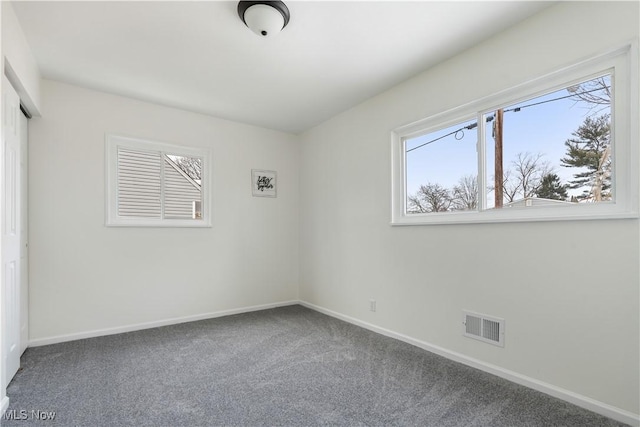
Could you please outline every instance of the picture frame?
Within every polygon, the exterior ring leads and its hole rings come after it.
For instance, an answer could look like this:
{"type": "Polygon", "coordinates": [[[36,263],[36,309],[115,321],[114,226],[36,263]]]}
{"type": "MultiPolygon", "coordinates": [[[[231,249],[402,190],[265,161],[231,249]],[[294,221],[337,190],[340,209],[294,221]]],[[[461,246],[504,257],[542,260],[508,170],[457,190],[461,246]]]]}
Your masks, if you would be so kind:
{"type": "Polygon", "coordinates": [[[277,172],[273,171],[256,169],[251,169],[252,193],[253,197],[270,197],[274,198],[277,197],[277,172]]]}

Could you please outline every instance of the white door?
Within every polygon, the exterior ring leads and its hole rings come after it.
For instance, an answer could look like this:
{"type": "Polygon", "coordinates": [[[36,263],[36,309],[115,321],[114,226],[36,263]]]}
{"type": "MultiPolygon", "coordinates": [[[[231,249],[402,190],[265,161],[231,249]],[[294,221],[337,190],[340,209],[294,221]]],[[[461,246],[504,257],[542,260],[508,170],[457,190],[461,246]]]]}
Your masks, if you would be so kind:
{"type": "Polygon", "coordinates": [[[20,210],[20,265],[21,269],[20,280],[20,354],[24,353],[27,347],[29,339],[29,307],[28,242],[28,118],[23,114],[19,114],[20,132],[20,184],[19,188],[20,210]]]}
{"type": "Polygon", "coordinates": [[[3,106],[2,153],[2,163],[3,171],[2,176],[0,212],[2,225],[1,230],[1,279],[4,292],[3,317],[3,332],[4,376],[5,386],[10,382],[20,366],[20,221],[20,130],[19,119],[20,111],[19,107],[20,103],[19,97],[7,79],[3,76],[2,92],[3,106]]]}

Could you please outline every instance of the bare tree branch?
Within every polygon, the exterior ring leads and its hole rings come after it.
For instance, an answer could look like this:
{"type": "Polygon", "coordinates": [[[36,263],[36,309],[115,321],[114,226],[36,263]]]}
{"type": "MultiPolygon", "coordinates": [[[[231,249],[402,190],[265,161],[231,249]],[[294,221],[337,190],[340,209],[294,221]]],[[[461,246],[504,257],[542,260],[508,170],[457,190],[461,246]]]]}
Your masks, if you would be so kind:
{"type": "Polygon", "coordinates": [[[511,168],[504,170],[503,181],[503,198],[506,203],[510,203],[520,198],[533,197],[542,185],[543,177],[553,172],[549,163],[543,159],[544,154],[540,153],[534,155],[527,152],[517,154],[516,158],[511,163],[511,168]]]}
{"type": "Polygon", "coordinates": [[[173,155],[169,155],[170,159],[186,174],[192,179],[199,182],[202,178],[202,161],[200,158],[180,156],[173,155]]]}
{"type": "Polygon", "coordinates": [[[459,179],[458,184],[453,189],[453,210],[476,210],[478,203],[478,191],[477,176],[471,175],[465,175],[459,179]]]}
{"type": "Polygon", "coordinates": [[[411,213],[419,213],[442,212],[449,211],[452,204],[452,198],[449,190],[436,183],[428,183],[425,185],[421,185],[419,189],[415,194],[408,197],[408,211],[411,213]]]}
{"type": "Polygon", "coordinates": [[[611,86],[608,77],[600,77],[577,85],[569,86],[566,90],[575,96],[571,97],[576,103],[582,102],[586,103],[588,109],[591,114],[599,114],[600,112],[609,108],[611,103],[611,86]]]}

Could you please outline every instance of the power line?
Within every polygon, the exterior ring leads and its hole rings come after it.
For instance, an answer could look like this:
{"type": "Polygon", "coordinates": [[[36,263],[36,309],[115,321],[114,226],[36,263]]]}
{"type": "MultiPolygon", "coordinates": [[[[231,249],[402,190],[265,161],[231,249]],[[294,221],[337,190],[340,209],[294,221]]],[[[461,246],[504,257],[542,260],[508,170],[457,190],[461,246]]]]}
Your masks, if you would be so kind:
{"type": "MultiPolygon", "coordinates": [[[[454,131],[414,147],[405,151],[408,153],[422,147],[442,139],[448,136],[455,135],[456,140],[461,140],[464,136],[464,130],[470,130],[477,127],[477,121],[467,126],[458,129],[454,131]],[[462,135],[459,137],[456,135],[462,131],[462,135]]],[[[525,105],[509,109],[505,109],[504,112],[519,112],[521,109],[539,105],[564,99],[602,90],[605,88],[598,88],[592,90],[575,93],[561,97],[525,105]]],[[[494,120],[495,116],[487,116],[486,121],[488,123],[494,120]]],[[[611,86],[605,86],[606,90],[611,86]]]]}
{"type": "MultiPolygon", "coordinates": [[[[451,135],[455,135],[456,140],[461,140],[464,136],[464,130],[469,130],[473,129],[478,126],[476,122],[469,125],[447,134],[434,139],[412,148],[406,151],[407,153],[437,141],[451,135]],[[456,135],[462,131],[462,135],[459,137],[456,135]]],[[[487,117],[487,122],[493,120],[493,117],[487,117]]]]}
{"type": "MultiPolygon", "coordinates": [[[[605,88],[598,88],[592,90],[580,92],[581,93],[576,93],[548,100],[538,102],[510,109],[505,109],[504,112],[519,112],[521,109],[539,105],[568,98],[585,94],[602,90],[605,88]]],[[[606,86],[607,90],[611,86],[606,86]]]]}

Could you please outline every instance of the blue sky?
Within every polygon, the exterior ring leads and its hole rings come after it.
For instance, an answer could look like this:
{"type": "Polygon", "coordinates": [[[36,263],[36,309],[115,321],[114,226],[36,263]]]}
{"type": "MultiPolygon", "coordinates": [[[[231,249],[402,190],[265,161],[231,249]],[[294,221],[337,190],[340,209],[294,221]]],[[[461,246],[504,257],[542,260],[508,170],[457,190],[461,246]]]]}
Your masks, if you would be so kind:
{"type": "MultiPolygon", "coordinates": [[[[518,112],[505,111],[504,116],[503,157],[505,170],[511,166],[511,162],[520,153],[528,152],[534,155],[541,152],[544,156],[543,160],[547,161],[565,184],[578,170],[560,166],[560,159],[566,155],[565,142],[594,110],[589,110],[588,104],[567,98],[525,108],[518,112]]],[[[477,175],[477,159],[476,152],[477,128],[451,135],[407,153],[407,186],[408,194],[414,194],[420,185],[432,182],[450,188],[454,186],[463,175],[477,175]]],[[[468,121],[419,137],[408,140],[406,146],[407,150],[476,122],[475,118],[468,121]]],[[[494,141],[491,135],[493,125],[488,122],[486,140],[488,181],[492,181],[494,152],[494,141]]],[[[546,95],[504,107],[506,110],[517,107],[570,95],[566,88],[546,95]]],[[[574,189],[570,194],[577,194],[582,192],[574,189]]],[[[608,108],[597,113],[601,114],[609,112],[608,108]]]]}

